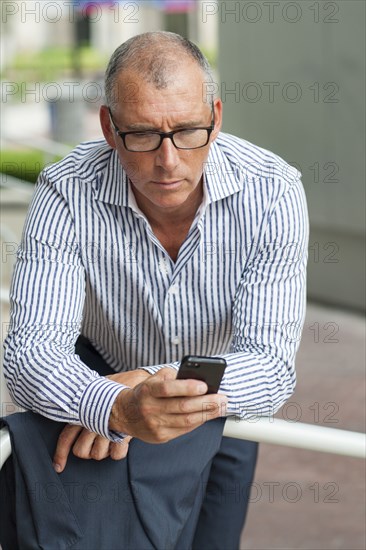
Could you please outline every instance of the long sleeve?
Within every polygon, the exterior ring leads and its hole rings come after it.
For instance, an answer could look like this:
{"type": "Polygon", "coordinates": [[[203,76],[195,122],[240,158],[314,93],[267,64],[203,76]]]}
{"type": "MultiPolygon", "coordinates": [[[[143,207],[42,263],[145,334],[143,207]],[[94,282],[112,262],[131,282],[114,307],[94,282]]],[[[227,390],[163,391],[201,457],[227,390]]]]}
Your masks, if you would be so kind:
{"type": "Polygon", "coordinates": [[[297,181],[282,197],[274,211],[255,255],[246,268],[239,286],[233,309],[233,332],[232,353],[225,356],[228,367],[222,382],[221,391],[229,397],[228,413],[234,413],[243,417],[254,415],[271,415],[283,404],[293,392],[296,380],[295,369],[295,357],[300,341],[305,315],[306,291],[306,274],[308,235],[308,220],[305,198],[301,183],[297,181]]]}
{"type": "Polygon", "coordinates": [[[9,333],[5,342],[4,370],[10,392],[15,402],[22,406],[55,420],[78,424],[111,439],[120,439],[119,435],[108,430],[108,423],[111,407],[122,386],[100,376],[83,364],[74,351],[75,342],[80,331],[85,295],[85,272],[81,259],[80,248],[75,235],[72,217],[64,199],[45,177],[41,176],[28,214],[18,255],[10,293],[12,310],[9,333]]]}

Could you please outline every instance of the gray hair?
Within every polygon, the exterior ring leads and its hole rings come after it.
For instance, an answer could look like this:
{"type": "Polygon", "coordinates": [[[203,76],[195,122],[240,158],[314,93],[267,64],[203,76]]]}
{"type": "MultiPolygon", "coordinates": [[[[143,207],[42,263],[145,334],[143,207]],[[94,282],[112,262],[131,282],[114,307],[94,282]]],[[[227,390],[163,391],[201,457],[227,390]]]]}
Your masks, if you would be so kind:
{"type": "Polygon", "coordinates": [[[211,84],[214,80],[212,69],[207,59],[198,47],[192,42],[175,33],[162,31],[148,32],[132,37],[119,46],[112,55],[105,74],[105,94],[106,104],[111,108],[115,107],[118,102],[116,91],[116,80],[122,70],[129,69],[143,75],[145,81],[154,84],[157,89],[166,88],[171,80],[179,58],[178,54],[182,52],[195,61],[202,70],[206,81],[211,84]]]}

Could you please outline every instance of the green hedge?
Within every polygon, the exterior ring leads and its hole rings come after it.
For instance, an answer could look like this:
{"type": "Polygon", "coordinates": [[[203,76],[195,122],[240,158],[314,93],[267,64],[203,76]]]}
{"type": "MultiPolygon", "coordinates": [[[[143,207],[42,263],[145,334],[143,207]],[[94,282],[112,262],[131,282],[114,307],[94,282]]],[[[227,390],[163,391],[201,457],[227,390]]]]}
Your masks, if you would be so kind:
{"type": "MultiPolygon", "coordinates": [[[[39,151],[27,150],[23,151],[15,150],[4,150],[0,152],[0,172],[32,183],[36,182],[38,176],[45,164],[44,154],[39,151]]],[[[55,156],[51,159],[47,159],[47,162],[54,162],[61,159],[55,156]]]]}
{"type": "Polygon", "coordinates": [[[99,72],[103,75],[108,59],[95,49],[88,47],[83,47],[76,49],[61,47],[53,47],[37,52],[22,52],[15,56],[11,65],[4,70],[3,78],[18,82],[28,82],[51,81],[57,80],[64,75],[72,73],[78,65],[84,74],[91,72],[99,72]]]}

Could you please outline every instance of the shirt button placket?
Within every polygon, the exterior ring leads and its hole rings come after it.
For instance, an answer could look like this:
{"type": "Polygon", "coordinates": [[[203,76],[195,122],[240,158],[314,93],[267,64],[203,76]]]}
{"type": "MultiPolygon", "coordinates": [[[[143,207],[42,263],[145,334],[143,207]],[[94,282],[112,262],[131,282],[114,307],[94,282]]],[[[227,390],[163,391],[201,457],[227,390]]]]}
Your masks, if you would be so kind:
{"type": "Polygon", "coordinates": [[[176,319],[176,311],[180,311],[179,296],[179,284],[175,281],[169,288],[166,295],[165,308],[166,319],[168,320],[169,326],[169,330],[167,331],[167,335],[170,334],[170,338],[166,341],[172,355],[176,357],[177,352],[177,348],[181,343],[181,337],[179,328],[179,324],[180,316],[176,319]]]}

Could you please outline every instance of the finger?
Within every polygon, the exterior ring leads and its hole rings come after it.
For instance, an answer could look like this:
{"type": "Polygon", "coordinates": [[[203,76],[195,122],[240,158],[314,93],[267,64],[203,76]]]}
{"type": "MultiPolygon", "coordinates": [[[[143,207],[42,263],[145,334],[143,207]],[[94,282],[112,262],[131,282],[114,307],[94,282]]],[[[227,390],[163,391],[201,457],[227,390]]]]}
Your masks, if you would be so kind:
{"type": "Polygon", "coordinates": [[[188,414],[184,414],[170,415],[169,419],[169,423],[164,426],[164,431],[168,434],[172,432],[179,433],[178,435],[192,431],[206,422],[224,415],[222,413],[222,408],[216,403],[207,403],[204,409],[199,412],[196,412],[188,414]]]}
{"type": "Polygon", "coordinates": [[[129,443],[132,438],[133,437],[127,436],[123,441],[116,443],[118,442],[111,442],[110,447],[110,457],[114,460],[119,460],[124,458],[127,456],[129,448],[129,443]]]}
{"type": "Polygon", "coordinates": [[[151,377],[145,383],[149,387],[151,395],[155,397],[193,396],[202,395],[206,394],[208,388],[206,383],[198,380],[189,379],[185,380],[176,380],[176,373],[171,370],[173,369],[163,369],[158,373],[151,377]],[[168,372],[165,371],[172,371],[168,372]]]}
{"type": "Polygon", "coordinates": [[[173,414],[167,411],[168,405],[173,399],[160,400],[165,402],[164,410],[160,408],[159,414],[151,414],[145,418],[144,426],[137,436],[144,441],[151,443],[163,443],[193,430],[208,421],[225,415],[226,411],[227,400],[226,396],[215,394],[215,400],[211,400],[212,396],[204,396],[210,398],[207,402],[202,402],[198,412],[186,413],[181,413],[173,414]]]}
{"type": "Polygon", "coordinates": [[[175,414],[169,416],[169,427],[175,428],[183,428],[185,427],[194,429],[204,423],[208,421],[225,415],[226,412],[227,400],[224,396],[220,396],[221,398],[214,401],[210,400],[202,403],[199,411],[195,411],[187,414],[175,414]]]}
{"type": "Polygon", "coordinates": [[[54,468],[57,473],[61,473],[64,469],[66,465],[68,456],[73,445],[79,434],[83,430],[83,426],[71,425],[66,425],[60,434],[53,459],[53,464],[54,468]]]}
{"type": "MultiPolygon", "coordinates": [[[[208,395],[193,397],[177,397],[164,400],[164,413],[169,414],[177,414],[204,413],[209,410],[214,411],[225,408],[227,404],[227,398],[225,395],[213,394],[206,394],[208,395]]],[[[225,416],[225,411],[223,410],[221,416],[225,416]]]]}
{"type": "Polygon", "coordinates": [[[109,449],[110,441],[107,439],[99,435],[88,430],[84,430],[79,436],[75,443],[73,447],[73,454],[79,458],[88,459],[101,460],[109,456],[109,449]]]}
{"type": "Polygon", "coordinates": [[[152,443],[164,443],[194,430],[206,422],[221,416],[225,416],[224,412],[226,409],[226,402],[223,402],[221,406],[217,403],[207,403],[202,411],[188,414],[183,414],[169,415],[165,417],[164,426],[159,425],[158,429],[153,432],[153,437],[151,437],[151,433],[147,434],[150,439],[145,440],[152,443]]]}

